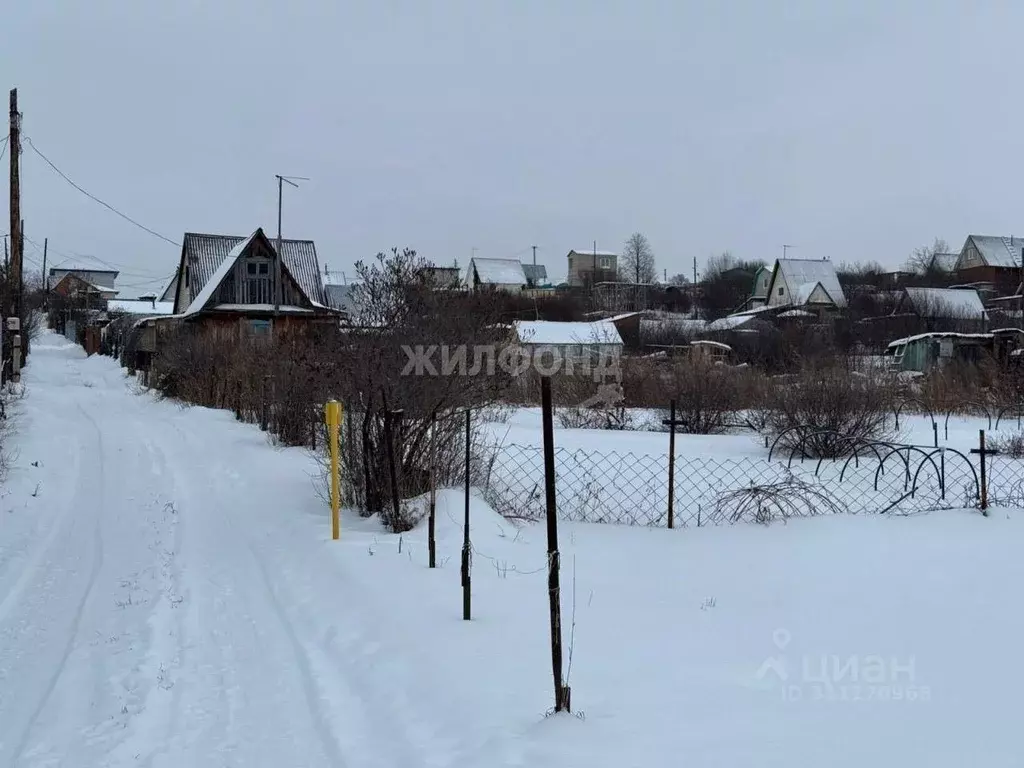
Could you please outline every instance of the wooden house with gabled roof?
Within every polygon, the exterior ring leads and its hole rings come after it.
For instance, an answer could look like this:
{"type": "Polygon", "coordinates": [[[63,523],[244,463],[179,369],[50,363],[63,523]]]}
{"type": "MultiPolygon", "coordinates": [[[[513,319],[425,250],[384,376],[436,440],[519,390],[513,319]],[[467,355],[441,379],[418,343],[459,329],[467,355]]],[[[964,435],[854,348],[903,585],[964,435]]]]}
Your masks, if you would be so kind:
{"type": "Polygon", "coordinates": [[[282,255],[280,267],[281,287],[279,304],[275,283],[277,251],[276,242],[268,238],[260,227],[247,237],[185,233],[178,270],[166,292],[173,294],[173,315],[155,320],[160,323],[171,321],[194,325],[223,338],[269,335],[278,330],[286,333],[321,324],[336,326],[338,313],[326,305],[314,241],[283,239],[281,245],[282,255]]]}

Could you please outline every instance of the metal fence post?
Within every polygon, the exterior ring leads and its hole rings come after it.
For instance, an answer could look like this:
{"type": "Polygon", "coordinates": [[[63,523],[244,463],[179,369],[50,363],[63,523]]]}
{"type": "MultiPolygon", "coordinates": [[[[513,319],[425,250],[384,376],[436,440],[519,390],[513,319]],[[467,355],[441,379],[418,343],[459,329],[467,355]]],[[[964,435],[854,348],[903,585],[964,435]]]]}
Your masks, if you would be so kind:
{"type": "Polygon", "coordinates": [[[988,496],[987,491],[986,458],[985,430],[981,429],[979,433],[980,474],[980,480],[981,484],[980,493],[980,504],[983,514],[987,517],[988,496]]]}
{"type": "Polygon", "coordinates": [[[558,548],[556,484],[553,430],[553,413],[550,376],[541,376],[542,402],[546,511],[549,579],[548,583],[553,677],[555,698],[555,712],[570,711],[570,688],[565,684],[562,674],[562,649],[560,595],[560,556],[558,548]]]}
{"type": "Polygon", "coordinates": [[[461,570],[463,593],[463,620],[471,620],[471,555],[470,530],[471,437],[471,412],[468,408],[466,412],[465,435],[465,498],[464,521],[464,538],[462,551],[461,570]]]}
{"type": "Polygon", "coordinates": [[[430,428],[430,447],[429,472],[430,494],[428,522],[428,552],[429,568],[436,568],[436,540],[435,536],[436,528],[436,414],[432,414],[430,428]]]}
{"type": "Polygon", "coordinates": [[[671,399],[670,404],[669,436],[668,475],[668,505],[667,512],[668,518],[667,527],[670,529],[674,528],[674,483],[675,449],[676,409],[676,399],[671,399]]]}

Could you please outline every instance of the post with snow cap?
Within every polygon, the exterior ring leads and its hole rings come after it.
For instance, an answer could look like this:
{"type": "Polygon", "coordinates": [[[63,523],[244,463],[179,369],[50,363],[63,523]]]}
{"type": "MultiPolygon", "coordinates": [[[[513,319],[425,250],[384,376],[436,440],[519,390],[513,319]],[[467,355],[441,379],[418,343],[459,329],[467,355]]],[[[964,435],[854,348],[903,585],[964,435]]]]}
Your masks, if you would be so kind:
{"type": "Polygon", "coordinates": [[[340,536],[340,488],[339,435],[342,416],[342,407],[339,401],[331,400],[325,404],[325,419],[328,430],[329,451],[330,459],[330,495],[332,530],[332,540],[338,540],[340,536]]]}
{"type": "Polygon", "coordinates": [[[542,376],[541,380],[546,511],[549,579],[548,583],[553,680],[555,697],[555,712],[570,711],[570,689],[564,682],[562,670],[562,641],[560,601],[560,558],[558,546],[556,486],[553,432],[553,412],[550,376],[542,376]]]}

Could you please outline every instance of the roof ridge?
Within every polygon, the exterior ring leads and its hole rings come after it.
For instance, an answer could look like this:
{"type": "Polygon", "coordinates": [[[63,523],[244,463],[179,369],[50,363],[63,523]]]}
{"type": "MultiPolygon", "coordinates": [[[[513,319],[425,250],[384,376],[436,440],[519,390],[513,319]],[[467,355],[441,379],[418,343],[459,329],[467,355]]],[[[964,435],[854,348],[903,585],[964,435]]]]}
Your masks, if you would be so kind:
{"type": "MultiPolygon", "coordinates": [[[[243,240],[251,236],[253,233],[246,235],[228,235],[209,233],[185,232],[184,237],[197,237],[227,240],[243,240]]],[[[297,243],[315,243],[314,239],[282,237],[282,242],[297,243]]],[[[271,243],[276,242],[276,236],[267,235],[264,230],[264,234],[271,243]]]]}

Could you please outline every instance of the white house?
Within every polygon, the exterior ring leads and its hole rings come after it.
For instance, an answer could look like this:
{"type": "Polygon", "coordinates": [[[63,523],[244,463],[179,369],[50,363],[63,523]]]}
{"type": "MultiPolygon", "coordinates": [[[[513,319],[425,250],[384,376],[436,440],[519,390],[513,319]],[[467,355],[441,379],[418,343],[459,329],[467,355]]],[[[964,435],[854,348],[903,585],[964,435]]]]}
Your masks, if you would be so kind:
{"type": "Polygon", "coordinates": [[[817,310],[818,314],[846,307],[847,302],[833,263],[827,260],[777,259],[767,289],[767,306],[772,307],[792,306],[810,310],[817,310]]]}
{"type": "Polygon", "coordinates": [[[519,343],[537,355],[544,349],[553,349],[561,359],[582,360],[587,358],[591,361],[618,359],[623,352],[623,341],[615,324],[609,320],[587,322],[525,321],[515,321],[515,330],[519,343]]]}
{"type": "Polygon", "coordinates": [[[502,259],[473,257],[469,262],[465,278],[465,284],[471,290],[489,289],[505,291],[515,293],[522,291],[528,284],[528,280],[522,264],[517,259],[502,259]]]}

